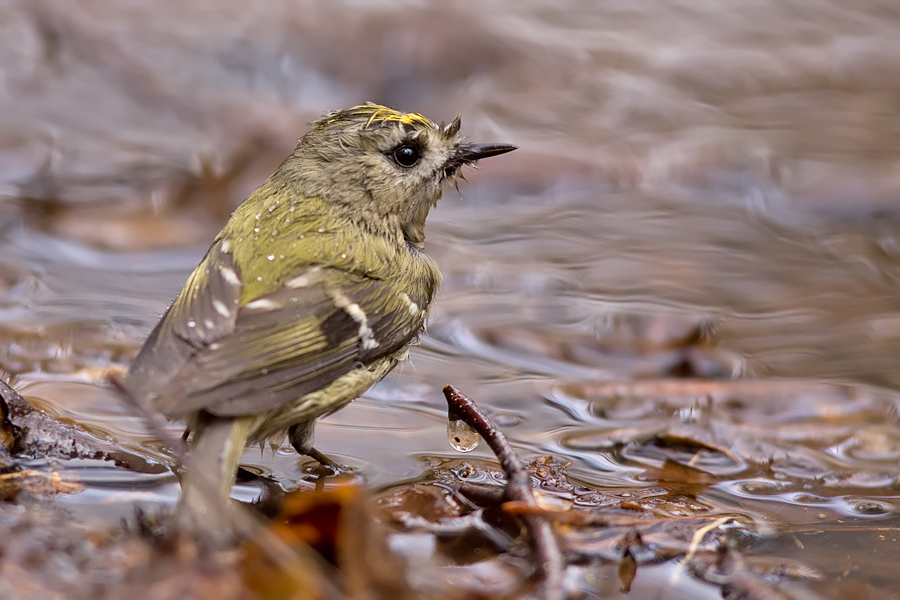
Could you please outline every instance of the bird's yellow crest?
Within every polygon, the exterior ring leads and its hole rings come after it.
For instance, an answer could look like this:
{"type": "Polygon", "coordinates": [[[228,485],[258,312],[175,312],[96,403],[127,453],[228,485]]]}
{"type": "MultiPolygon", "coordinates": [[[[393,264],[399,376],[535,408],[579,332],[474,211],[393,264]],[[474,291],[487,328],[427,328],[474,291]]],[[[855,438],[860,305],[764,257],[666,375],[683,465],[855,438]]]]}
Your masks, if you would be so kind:
{"type": "Polygon", "coordinates": [[[411,126],[422,126],[434,129],[438,129],[434,122],[418,113],[404,113],[388,107],[369,102],[343,110],[328,114],[322,122],[330,124],[346,120],[358,120],[362,118],[368,118],[364,127],[366,129],[380,125],[392,123],[399,123],[411,126]]]}

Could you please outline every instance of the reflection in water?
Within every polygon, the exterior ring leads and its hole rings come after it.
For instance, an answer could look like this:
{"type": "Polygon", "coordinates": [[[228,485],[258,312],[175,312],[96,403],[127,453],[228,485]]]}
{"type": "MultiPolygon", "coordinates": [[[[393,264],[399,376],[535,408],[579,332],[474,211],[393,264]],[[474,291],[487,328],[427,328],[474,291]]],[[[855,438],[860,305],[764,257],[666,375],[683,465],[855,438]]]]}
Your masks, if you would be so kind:
{"type": "MultiPolygon", "coordinates": [[[[372,99],[449,120],[460,110],[471,138],[509,139],[521,149],[447,192],[429,222],[429,246],[447,280],[428,333],[408,364],[352,406],[322,422],[318,444],[376,486],[421,476],[429,462],[456,455],[447,447],[441,386],[452,382],[505,421],[511,439],[527,452],[565,457],[577,478],[610,488],[650,486],[647,474],[676,457],[720,478],[703,500],[796,524],[842,518],[895,520],[898,510],[900,297],[898,218],[900,139],[900,11],[886,3],[822,1],[713,4],[658,2],[605,3],[481,2],[477,11],[463,6],[273,1],[249,9],[245,3],[207,0],[189,3],[96,2],[85,5],[0,2],[0,195],[0,371],[43,406],[155,457],[160,451],[97,383],[100,369],[125,366],[233,207],[269,173],[312,119],[325,110],[372,99]]],[[[293,453],[247,450],[246,464],[291,487],[306,476],[293,453]]],[[[170,502],[173,489],[167,482],[160,496],[146,502],[170,502]]],[[[93,483],[84,504],[104,495],[93,483]]]]}

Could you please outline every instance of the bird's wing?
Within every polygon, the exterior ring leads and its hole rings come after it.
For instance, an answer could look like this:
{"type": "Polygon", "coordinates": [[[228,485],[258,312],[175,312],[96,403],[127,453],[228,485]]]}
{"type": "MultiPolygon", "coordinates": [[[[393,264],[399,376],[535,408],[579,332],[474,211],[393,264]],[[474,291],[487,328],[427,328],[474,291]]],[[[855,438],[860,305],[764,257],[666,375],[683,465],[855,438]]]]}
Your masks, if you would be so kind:
{"type": "Polygon", "coordinates": [[[179,416],[201,409],[220,416],[258,414],[293,402],[304,395],[321,389],[356,367],[368,365],[403,348],[418,334],[424,322],[426,298],[413,299],[388,282],[332,268],[309,267],[276,290],[238,307],[230,328],[216,320],[217,306],[213,287],[221,284],[208,277],[209,284],[186,288],[186,305],[176,304],[164,320],[175,319],[166,330],[190,343],[196,350],[159,392],[154,404],[166,415],[179,416]],[[210,323],[201,322],[201,317],[210,317],[210,323]]]}
{"type": "Polygon", "coordinates": [[[197,351],[233,332],[243,287],[240,272],[226,242],[217,239],[192,274],[181,293],[150,334],[132,363],[123,384],[134,399],[144,404],[150,404],[197,351]]]}

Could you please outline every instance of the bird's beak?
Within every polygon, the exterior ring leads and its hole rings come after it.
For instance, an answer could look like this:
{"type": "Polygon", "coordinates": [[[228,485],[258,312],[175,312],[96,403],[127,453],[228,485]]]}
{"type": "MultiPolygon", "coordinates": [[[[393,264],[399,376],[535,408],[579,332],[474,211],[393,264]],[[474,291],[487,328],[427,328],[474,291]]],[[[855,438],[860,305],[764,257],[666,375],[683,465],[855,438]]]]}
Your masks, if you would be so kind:
{"type": "Polygon", "coordinates": [[[518,147],[507,144],[484,144],[462,143],[459,147],[454,157],[454,162],[461,163],[469,163],[481,159],[499,155],[515,150],[518,147]]]}

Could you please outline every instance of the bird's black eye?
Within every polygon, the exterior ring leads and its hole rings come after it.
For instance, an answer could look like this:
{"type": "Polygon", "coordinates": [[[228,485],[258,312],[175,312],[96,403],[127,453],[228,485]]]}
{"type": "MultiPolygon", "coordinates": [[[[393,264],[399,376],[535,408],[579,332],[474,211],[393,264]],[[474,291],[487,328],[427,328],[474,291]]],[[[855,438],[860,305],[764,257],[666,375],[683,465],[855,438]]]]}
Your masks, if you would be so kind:
{"type": "Polygon", "coordinates": [[[393,154],[393,158],[397,164],[403,167],[413,167],[420,159],[420,151],[416,146],[405,144],[394,149],[393,154]]]}

